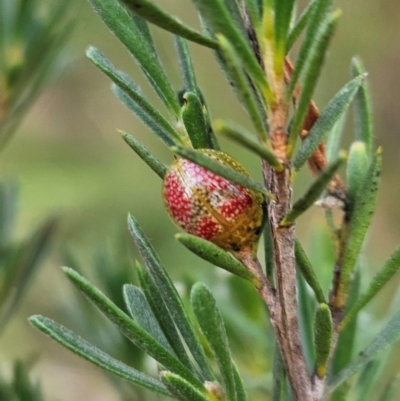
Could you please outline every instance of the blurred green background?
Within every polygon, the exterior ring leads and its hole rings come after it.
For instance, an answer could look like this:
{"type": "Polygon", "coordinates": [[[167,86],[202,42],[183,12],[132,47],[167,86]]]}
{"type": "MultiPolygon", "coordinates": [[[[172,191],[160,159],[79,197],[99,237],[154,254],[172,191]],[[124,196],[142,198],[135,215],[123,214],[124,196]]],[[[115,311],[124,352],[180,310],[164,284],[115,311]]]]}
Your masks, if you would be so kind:
{"type": "MultiPolygon", "coordinates": [[[[3,180],[17,180],[20,188],[20,202],[16,238],[22,237],[49,214],[58,213],[61,222],[51,254],[30,287],[16,315],[0,339],[0,369],[8,370],[7,362],[19,357],[39,356],[33,375],[40,380],[48,398],[61,401],[74,400],[114,401],[121,398],[98,369],[72,355],[29,326],[26,319],[30,314],[41,313],[68,325],[62,306],[69,302],[74,293],[58,267],[69,260],[65,255],[72,255],[89,273],[98,250],[107,248],[117,257],[127,242],[126,218],[128,211],[136,216],[151,239],[174,279],[183,282],[190,276],[210,282],[222,303],[227,297],[223,276],[220,283],[214,278],[219,275],[193,256],[173,239],[176,230],[163,209],[160,179],[127,147],[116,130],[123,129],[139,138],[165,163],[171,162],[173,156],[111,93],[109,81],[85,58],[85,50],[90,45],[96,46],[119,68],[126,71],[140,84],[147,95],[163,108],[154,95],[133,60],[97,17],[86,0],[70,0],[68,9],[69,17],[75,21],[75,27],[61,60],[61,71],[42,94],[26,117],[13,138],[1,155],[0,174],[3,180]]],[[[396,0],[342,0],[337,2],[343,13],[316,96],[320,109],[349,78],[350,59],[354,54],[362,57],[368,71],[374,106],[376,143],[384,148],[384,172],[377,210],[365,252],[371,271],[366,276],[366,281],[394,249],[400,236],[399,180],[400,118],[400,2],[396,0]]],[[[209,50],[191,44],[199,83],[205,94],[213,118],[230,118],[249,126],[246,118],[209,50]]],[[[177,88],[182,85],[170,35],[154,28],[155,41],[165,66],[177,88]]],[[[316,209],[313,216],[307,216],[299,221],[299,235],[308,250],[312,251],[317,227],[323,225],[323,213],[316,209]]],[[[198,27],[195,13],[188,0],[157,0],[158,3],[192,25],[198,27]]],[[[223,148],[243,162],[256,178],[260,178],[258,159],[222,139],[223,148]]],[[[386,287],[386,303],[373,303],[369,310],[378,315],[386,310],[392,300],[399,282],[398,277],[386,287]]],[[[310,178],[309,172],[303,172],[296,185],[298,195],[310,178]]],[[[347,124],[343,147],[350,142],[352,132],[350,114],[347,124]]],[[[78,303],[75,312],[79,316],[78,303]]]]}

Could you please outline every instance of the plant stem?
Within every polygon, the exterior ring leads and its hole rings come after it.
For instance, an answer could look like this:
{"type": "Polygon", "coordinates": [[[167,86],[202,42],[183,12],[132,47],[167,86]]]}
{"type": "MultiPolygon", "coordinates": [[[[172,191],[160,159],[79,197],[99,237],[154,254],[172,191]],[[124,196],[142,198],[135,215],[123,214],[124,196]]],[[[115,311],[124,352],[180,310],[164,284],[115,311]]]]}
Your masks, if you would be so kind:
{"type": "MultiPolygon", "coordinates": [[[[277,196],[277,202],[269,202],[269,210],[270,222],[274,244],[275,269],[277,288],[277,302],[279,306],[279,322],[278,327],[274,327],[288,377],[290,381],[296,401],[307,401],[312,400],[312,386],[303,354],[299,327],[296,294],[296,277],[294,247],[295,239],[295,226],[283,227],[279,223],[291,207],[291,171],[287,163],[283,172],[276,172],[264,162],[264,177],[266,186],[277,196]]],[[[275,131],[278,135],[278,142],[274,142],[280,144],[279,139],[281,128],[275,131]]]]}

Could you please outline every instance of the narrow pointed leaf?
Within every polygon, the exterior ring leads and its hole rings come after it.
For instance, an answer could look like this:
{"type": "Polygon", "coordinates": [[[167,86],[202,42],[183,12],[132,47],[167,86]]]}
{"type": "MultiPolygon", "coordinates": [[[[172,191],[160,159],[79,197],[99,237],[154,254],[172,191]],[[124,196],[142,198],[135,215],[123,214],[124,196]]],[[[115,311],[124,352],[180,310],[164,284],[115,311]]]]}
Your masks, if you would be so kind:
{"type": "Polygon", "coordinates": [[[123,334],[137,346],[151,356],[168,369],[179,374],[196,386],[200,387],[202,385],[190,370],[189,370],[172,354],[127,315],[87,280],[73,270],[68,268],[64,268],[64,272],[74,285],[84,293],[99,309],[104,315],[114,323],[123,334]]]}
{"type": "Polygon", "coordinates": [[[182,401],[209,401],[209,398],[204,394],[206,391],[204,388],[204,393],[191,385],[191,384],[178,375],[166,371],[161,373],[161,379],[163,383],[169,391],[177,400],[182,401]]]}
{"type": "MultiPolygon", "coordinates": [[[[306,24],[307,24],[306,34],[298,55],[295,67],[287,92],[287,99],[291,99],[300,77],[304,70],[308,61],[312,57],[311,52],[315,53],[316,39],[320,35],[319,31],[323,30],[323,25],[334,0],[317,0],[310,3],[299,24],[301,26],[297,28],[296,35],[300,35],[301,31],[300,27],[306,24]]],[[[294,43],[294,36],[290,40],[294,43]]]]}
{"type": "Polygon", "coordinates": [[[36,315],[29,318],[30,323],[62,345],[73,352],[78,355],[99,367],[126,380],[167,396],[171,394],[161,382],[142,373],[120,362],[86,341],[61,325],[45,317],[36,315]]]}
{"type": "Polygon", "coordinates": [[[333,325],[332,316],[328,304],[320,304],[316,311],[315,317],[314,336],[316,359],[316,372],[319,378],[322,378],[326,376],[327,364],[329,357],[332,339],[333,329],[333,325]]]}
{"type": "Polygon", "coordinates": [[[239,7],[241,6],[239,2],[237,1],[226,0],[222,0],[225,6],[229,13],[231,21],[234,22],[234,23],[236,27],[243,35],[247,35],[246,28],[245,30],[244,22],[242,17],[242,13],[239,7]]]}
{"type": "Polygon", "coordinates": [[[147,22],[147,21],[136,13],[131,13],[130,16],[133,20],[135,24],[138,28],[141,33],[142,33],[144,39],[145,38],[146,39],[148,44],[156,54],[157,51],[147,22]]]}
{"type": "Polygon", "coordinates": [[[13,316],[14,312],[18,306],[27,287],[32,280],[40,264],[48,251],[57,227],[57,220],[52,216],[40,226],[24,241],[18,246],[15,257],[11,260],[11,264],[8,270],[8,274],[3,278],[4,281],[0,287],[0,306],[4,306],[0,310],[0,330],[6,326],[6,322],[13,316]]]}
{"type": "Polygon", "coordinates": [[[297,106],[289,136],[288,153],[290,155],[292,154],[297,138],[299,135],[313,95],[325,58],[328,47],[336,26],[340,13],[334,13],[329,16],[320,31],[314,39],[315,43],[312,48],[306,68],[302,90],[297,106]]]}
{"type": "Polygon", "coordinates": [[[381,149],[379,148],[367,172],[354,201],[352,209],[350,213],[350,219],[346,244],[343,259],[342,269],[337,299],[337,306],[342,308],[345,304],[346,296],[351,279],[351,276],[362,246],[368,228],[374,211],[382,166],[382,158],[381,149]]]}
{"type": "Polygon", "coordinates": [[[273,367],[273,384],[272,397],[272,401],[286,401],[286,373],[283,361],[281,355],[280,351],[277,345],[275,347],[273,367]]]}
{"type": "Polygon", "coordinates": [[[371,360],[377,356],[389,346],[399,339],[400,335],[400,313],[397,313],[388,323],[380,333],[374,339],[367,348],[360,352],[358,357],[330,380],[328,382],[328,392],[330,392],[362,368],[371,360]]]}
{"type": "Polygon", "coordinates": [[[192,92],[196,94],[199,94],[195,73],[192,60],[186,40],[179,36],[174,36],[174,42],[179,61],[181,72],[183,78],[184,84],[184,88],[185,92],[192,92]]]}
{"type": "MultiPolygon", "coordinates": [[[[362,370],[357,380],[355,387],[357,390],[357,396],[354,401],[364,401],[368,399],[375,386],[378,385],[381,378],[380,375],[383,366],[387,360],[387,355],[381,355],[381,356],[367,363],[362,370]]],[[[387,354],[387,351],[383,353],[383,354],[387,354]]]]}
{"type": "Polygon", "coordinates": [[[216,42],[187,26],[181,22],[175,17],[169,14],[152,2],[147,0],[120,0],[127,8],[141,16],[141,17],[165,30],[194,42],[213,49],[219,48],[216,42]]]}
{"type": "Polygon", "coordinates": [[[298,170],[303,166],[326,136],[340,119],[348,108],[363,80],[365,76],[359,76],[347,83],[334,97],[329,103],[311,130],[308,136],[304,141],[294,160],[294,167],[298,170]]]}
{"type": "Polygon", "coordinates": [[[347,177],[348,200],[351,206],[357,194],[359,188],[364,179],[365,175],[368,170],[369,161],[366,149],[365,143],[358,141],[352,143],[350,149],[346,172],[347,177]]]}
{"type": "Polygon", "coordinates": [[[203,154],[190,149],[185,148],[181,147],[172,147],[171,150],[181,156],[229,180],[244,187],[254,190],[258,192],[262,193],[268,197],[275,197],[269,193],[263,185],[240,173],[236,171],[229,167],[223,165],[217,161],[203,154]]]}
{"type": "Polygon", "coordinates": [[[140,326],[167,350],[174,354],[174,352],[159,325],[142,291],[138,288],[132,285],[126,284],[123,289],[125,304],[133,320],[140,326]]]}
{"type": "Polygon", "coordinates": [[[245,389],[243,380],[238,369],[237,365],[232,361],[233,368],[233,372],[235,385],[235,389],[237,397],[237,401],[247,401],[247,395],[245,389]]]}
{"type": "Polygon", "coordinates": [[[263,71],[256,58],[244,33],[240,31],[231,18],[230,13],[223,0],[191,0],[195,5],[206,22],[212,29],[213,33],[220,33],[226,37],[235,49],[237,55],[246,69],[248,73],[261,87],[269,98],[269,102],[273,101],[273,96],[263,71]]]}
{"type": "Polygon", "coordinates": [[[297,281],[299,324],[300,331],[303,347],[303,351],[309,372],[311,373],[315,368],[315,356],[314,333],[314,326],[316,303],[315,298],[313,295],[308,289],[306,281],[303,275],[298,271],[296,275],[297,281]]]}
{"type": "MultiPolygon", "coordinates": [[[[339,334],[339,336],[335,351],[330,366],[328,376],[331,378],[342,370],[351,362],[356,344],[356,337],[358,326],[357,318],[354,318],[339,334]]],[[[355,274],[355,276],[351,286],[351,290],[346,304],[345,315],[355,304],[360,295],[361,279],[361,273],[359,268],[355,274]]],[[[342,385],[334,393],[340,392],[341,394],[349,392],[349,386],[342,385]]]]}
{"type": "Polygon", "coordinates": [[[296,264],[308,284],[314,292],[317,300],[320,304],[326,303],[325,296],[321,287],[319,283],[318,278],[307,256],[300,243],[296,240],[295,244],[295,248],[296,264]]]}
{"type": "Polygon", "coordinates": [[[353,320],[360,310],[366,306],[379,292],[390,280],[397,272],[400,268],[400,245],[393,253],[388,260],[381,269],[375,276],[370,284],[368,288],[358,299],[354,306],[349,310],[341,324],[339,329],[343,329],[349,322],[353,320]]]}
{"type": "Polygon", "coordinates": [[[226,66],[229,70],[229,75],[231,79],[231,84],[235,87],[239,100],[249,115],[259,136],[264,140],[266,140],[266,127],[262,116],[261,111],[253,90],[250,85],[248,78],[245,74],[242,65],[235,52],[230,42],[222,35],[217,35],[221,50],[226,63],[226,66]]]}
{"type": "Polygon", "coordinates": [[[288,35],[286,45],[286,52],[288,53],[307,25],[311,14],[316,3],[317,3],[321,0],[311,0],[301,14],[293,27],[288,35]]]}
{"type": "Polygon", "coordinates": [[[225,251],[216,245],[208,241],[190,234],[180,234],[175,235],[175,238],[191,251],[203,259],[236,275],[252,282],[254,285],[258,285],[259,283],[255,276],[250,271],[245,268],[243,264],[236,259],[229,253],[225,251]]]}
{"type": "Polygon", "coordinates": [[[212,142],[208,132],[208,128],[205,119],[202,103],[196,94],[191,92],[186,92],[183,96],[184,103],[181,110],[181,114],[183,122],[192,144],[195,149],[208,148],[212,148],[212,142]]]}
{"type": "Polygon", "coordinates": [[[231,122],[227,122],[218,120],[214,123],[214,127],[216,131],[232,139],[258,155],[265,160],[273,167],[278,171],[283,171],[283,166],[277,159],[273,152],[266,145],[261,143],[252,135],[246,130],[242,127],[235,123],[231,122]]]}
{"type": "Polygon", "coordinates": [[[89,0],[95,10],[108,27],[123,44],[135,58],[142,70],[157,93],[164,102],[170,111],[176,115],[179,115],[179,105],[173,89],[157,55],[153,50],[152,46],[148,42],[145,35],[143,35],[126,10],[117,0],[89,0]]]}
{"type": "Polygon", "coordinates": [[[328,136],[327,136],[325,144],[326,156],[328,163],[330,163],[337,158],[340,147],[341,138],[342,138],[345,125],[347,116],[345,111],[336,123],[335,123],[333,127],[330,131],[328,136]]]}
{"type": "MultiPolygon", "coordinates": [[[[354,108],[355,134],[355,139],[364,143],[365,144],[368,156],[371,157],[373,153],[373,130],[372,113],[371,100],[368,81],[365,79],[362,85],[359,89],[355,97],[354,108]]],[[[352,59],[351,71],[353,77],[366,73],[365,69],[360,59],[356,58],[352,59]]]]}
{"type": "Polygon", "coordinates": [[[291,225],[298,217],[312,206],[316,202],[328,185],[340,166],[346,160],[346,156],[343,152],[337,160],[326,168],[319,176],[314,182],[303,196],[295,202],[291,209],[286,216],[282,219],[281,225],[284,226],[291,225]]]}
{"type": "Polygon", "coordinates": [[[228,401],[236,401],[236,394],[233,367],[228,342],[224,325],[221,314],[216,304],[216,302],[208,287],[201,283],[196,283],[193,287],[191,293],[191,303],[199,325],[213,352],[217,362],[222,377],[224,382],[227,398],[228,401]]]}
{"type": "Polygon", "coordinates": [[[148,270],[143,267],[138,263],[136,265],[141,286],[148,302],[164,333],[180,361],[191,370],[193,371],[193,367],[186,352],[179,333],[170,312],[167,307],[157,287],[149,273],[148,270]]]}
{"type": "Polygon", "coordinates": [[[157,254],[146,236],[133,216],[129,215],[128,220],[128,227],[137,246],[141,254],[147,268],[162,297],[167,304],[169,310],[190,351],[200,368],[205,380],[213,381],[214,376],[199,340],[185,310],[182,302],[171,280],[161,263],[157,254]]]}
{"type": "Polygon", "coordinates": [[[91,46],[87,51],[87,57],[106,75],[122,90],[130,97],[136,106],[133,110],[144,122],[154,132],[166,143],[180,141],[180,139],[176,132],[169,122],[162,116],[140,92],[139,88],[134,83],[127,75],[117,70],[107,58],[97,49],[91,46]]]}
{"type": "MultiPolygon", "coordinates": [[[[112,86],[112,90],[117,97],[124,105],[144,122],[148,127],[151,130],[155,133],[162,142],[168,146],[171,146],[170,143],[176,144],[177,142],[156,123],[154,121],[150,116],[143,112],[143,111],[137,103],[133,101],[131,97],[123,90],[116,85],[114,83],[112,86]]],[[[177,138],[180,144],[181,142],[180,138],[177,138]]]]}
{"type": "Polygon", "coordinates": [[[275,24],[275,40],[276,52],[275,57],[279,57],[281,66],[283,66],[283,62],[285,55],[287,46],[286,45],[287,37],[290,25],[291,18],[293,9],[295,2],[294,0],[274,0],[275,24]]]}
{"type": "Polygon", "coordinates": [[[262,15],[260,7],[259,2],[258,0],[244,0],[245,2],[247,14],[249,15],[251,22],[254,27],[256,31],[259,26],[261,21],[261,15],[262,15]]]}
{"type": "Polygon", "coordinates": [[[131,135],[123,131],[120,131],[122,137],[125,141],[139,156],[162,180],[167,172],[167,167],[162,163],[138,140],[131,135]]]}

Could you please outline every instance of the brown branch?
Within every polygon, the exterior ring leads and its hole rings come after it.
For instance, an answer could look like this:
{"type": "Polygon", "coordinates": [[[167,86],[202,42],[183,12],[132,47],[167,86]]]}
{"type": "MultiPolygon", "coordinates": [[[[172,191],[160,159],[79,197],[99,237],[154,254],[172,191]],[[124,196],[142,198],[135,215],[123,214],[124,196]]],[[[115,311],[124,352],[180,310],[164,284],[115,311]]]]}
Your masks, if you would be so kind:
{"type": "Polygon", "coordinates": [[[295,233],[295,226],[281,227],[280,222],[290,209],[291,199],[290,167],[286,164],[284,171],[277,172],[264,162],[263,167],[264,178],[267,188],[277,196],[277,202],[268,202],[269,214],[274,248],[275,270],[277,286],[277,304],[279,304],[279,326],[275,328],[278,343],[285,366],[296,400],[301,401],[312,401],[312,386],[303,354],[298,319],[298,312],[296,294],[296,275],[294,249],[295,233]]]}

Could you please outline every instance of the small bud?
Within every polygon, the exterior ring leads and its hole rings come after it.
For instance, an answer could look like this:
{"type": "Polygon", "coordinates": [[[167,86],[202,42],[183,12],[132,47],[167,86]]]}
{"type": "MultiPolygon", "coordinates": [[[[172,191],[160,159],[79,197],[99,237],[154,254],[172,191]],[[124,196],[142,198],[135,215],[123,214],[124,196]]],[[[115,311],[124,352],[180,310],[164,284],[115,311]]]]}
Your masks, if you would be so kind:
{"type": "MultiPolygon", "coordinates": [[[[176,224],[188,233],[205,239],[228,251],[233,251],[237,252],[246,248],[253,248],[259,236],[263,218],[263,195],[259,193],[234,183],[186,159],[177,158],[168,169],[164,179],[163,192],[166,207],[171,217],[176,224]]],[[[249,176],[244,167],[224,152],[207,149],[200,149],[202,153],[243,174],[249,176]]]]}
{"type": "Polygon", "coordinates": [[[206,381],[205,383],[204,381],[204,386],[210,394],[211,393],[217,400],[224,401],[225,399],[225,394],[224,390],[218,382],[216,382],[206,381]]]}

